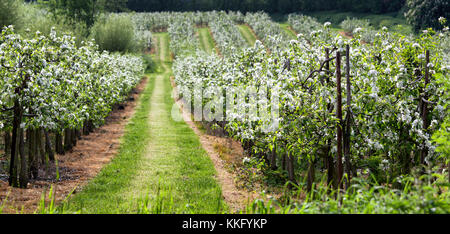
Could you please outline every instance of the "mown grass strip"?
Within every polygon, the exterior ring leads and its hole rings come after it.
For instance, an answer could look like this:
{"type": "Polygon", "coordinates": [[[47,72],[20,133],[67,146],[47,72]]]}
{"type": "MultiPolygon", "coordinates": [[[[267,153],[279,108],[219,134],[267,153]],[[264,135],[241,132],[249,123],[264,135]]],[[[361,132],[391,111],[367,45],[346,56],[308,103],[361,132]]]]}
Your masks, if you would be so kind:
{"type": "MultiPolygon", "coordinates": [[[[159,54],[153,57],[159,66],[158,73],[152,74],[148,85],[140,98],[136,113],[127,126],[118,155],[78,194],[58,208],[59,213],[201,213],[218,213],[227,212],[228,208],[223,200],[221,188],[216,178],[216,172],[213,164],[207,153],[202,147],[197,136],[184,121],[178,122],[172,118],[172,110],[174,103],[171,93],[172,88],[170,83],[171,69],[171,61],[169,55],[169,38],[167,33],[156,34],[159,54]]],[[[46,213],[54,213],[52,210],[46,213]]]]}
{"type": "Polygon", "coordinates": [[[297,37],[296,33],[292,30],[290,25],[287,23],[279,23],[280,27],[287,32],[287,33],[291,38],[292,39],[297,39],[297,37]]]}
{"type": "MultiPolygon", "coordinates": [[[[174,102],[171,93],[170,74],[164,77],[164,104],[165,110],[161,112],[166,115],[165,121],[158,124],[164,133],[158,135],[151,144],[159,145],[150,156],[150,160],[157,173],[154,177],[159,177],[164,180],[164,187],[171,188],[173,203],[173,211],[177,213],[220,213],[228,210],[223,200],[222,195],[221,188],[216,178],[216,172],[213,164],[207,153],[203,148],[198,137],[188,125],[183,121],[178,122],[171,118],[171,113],[174,102]]],[[[157,185],[155,180],[153,187],[157,185]]]]}
{"type": "Polygon", "coordinates": [[[238,25],[239,30],[247,42],[249,46],[254,46],[255,42],[256,42],[257,38],[251,30],[247,25],[238,25]]]}
{"type": "Polygon", "coordinates": [[[69,202],[60,206],[61,212],[66,213],[78,212],[83,213],[121,213],[125,212],[129,209],[126,198],[122,196],[123,189],[126,188],[136,175],[139,162],[145,154],[150,135],[148,129],[148,114],[150,110],[150,98],[154,89],[154,79],[150,77],[147,86],[139,98],[139,102],[135,114],[125,128],[125,133],[121,140],[121,145],[119,149],[118,155],[114,157],[110,163],[102,169],[100,173],[93,179],[89,183],[80,193],[75,195],[69,202]]]}
{"type": "Polygon", "coordinates": [[[200,27],[202,28],[198,28],[200,42],[200,46],[202,50],[203,50],[209,54],[216,52],[215,49],[215,44],[212,37],[211,38],[210,32],[208,27],[200,27]]]}
{"type": "MultiPolygon", "coordinates": [[[[143,170],[141,178],[147,178],[146,181],[136,179],[141,186],[145,185],[150,192],[149,197],[142,200],[139,206],[144,208],[139,212],[146,213],[222,213],[228,210],[222,196],[221,188],[216,178],[216,173],[213,163],[201,145],[198,137],[184,121],[175,121],[172,117],[172,109],[178,111],[172,96],[172,87],[170,81],[172,74],[170,58],[161,55],[159,59],[165,61],[162,65],[165,74],[157,77],[151,103],[152,107],[149,116],[151,140],[144,164],[147,170],[143,170]]],[[[168,34],[158,34],[161,44],[162,51],[169,49],[168,44],[168,34]]],[[[208,37],[210,38],[209,30],[205,27],[208,37]]]]}

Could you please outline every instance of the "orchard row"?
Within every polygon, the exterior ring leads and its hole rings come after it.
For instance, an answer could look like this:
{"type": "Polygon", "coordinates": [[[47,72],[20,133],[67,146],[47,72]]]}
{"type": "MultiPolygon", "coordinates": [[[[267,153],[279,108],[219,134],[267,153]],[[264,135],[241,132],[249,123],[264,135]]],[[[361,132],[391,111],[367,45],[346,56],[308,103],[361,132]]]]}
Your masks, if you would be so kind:
{"type": "Polygon", "coordinates": [[[101,124],[116,104],[123,102],[141,79],[144,71],[144,65],[141,58],[128,55],[111,54],[107,52],[99,52],[94,42],[86,42],[78,48],[75,43],[75,38],[67,35],[59,35],[53,30],[48,38],[37,32],[34,38],[26,39],[15,33],[12,27],[4,29],[0,37],[0,104],[0,129],[5,133],[6,151],[10,156],[10,185],[15,186],[26,187],[30,176],[37,177],[39,162],[43,162],[45,157],[53,158],[53,150],[49,133],[56,136],[55,148],[58,153],[63,153],[72,147],[81,131],[92,130],[94,126],[101,124]],[[41,142],[45,131],[47,152],[37,150],[35,142],[41,142]],[[25,149],[25,139],[30,147],[25,149]],[[61,147],[64,139],[65,149],[61,147]]]}

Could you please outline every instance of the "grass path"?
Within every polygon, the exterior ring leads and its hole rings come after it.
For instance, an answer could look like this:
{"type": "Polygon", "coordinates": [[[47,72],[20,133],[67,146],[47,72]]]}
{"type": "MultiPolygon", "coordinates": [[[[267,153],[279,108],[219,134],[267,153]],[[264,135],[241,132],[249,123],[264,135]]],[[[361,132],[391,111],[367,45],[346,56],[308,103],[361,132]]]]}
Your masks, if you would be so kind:
{"type": "Polygon", "coordinates": [[[279,23],[280,27],[287,32],[287,33],[291,38],[292,39],[297,39],[296,33],[292,30],[291,26],[287,23],[279,23]]]}
{"type": "Polygon", "coordinates": [[[167,33],[155,34],[158,47],[157,49],[158,55],[154,57],[159,66],[158,73],[150,75],[149,85],[144,92],[139,104],[139,108],[127,128],[119,154],[114,159],[82,192],[74,197],[64,209],[68,211],[80,211],[84,213],[218,213],[227,211],[227,207],[223,200],[221,188],[216,179],[216,172],[210,158],[202,147],[197,136],[184,121],[178,122],[172,119],[171,113],[174,102],[172,96],[170,80],[171,73],[171,64],[169,52],[169,38],[167,33]]]}
{"type": "Polygon", "coordinates": [[[198,28],[199,37],[201,49],[205,51],[209,54],[216,52],[215,45],[215,44],[211,35],[208,27],[200,27],[202,28],[198,28]]]}
{"type": "Polygon", "coordinates": [[[249,46],[253,46],[255,43],[257,39],[256,35],[254,34],[250,28],[246,25],[238,25],[239,30],[247,42],[249,46]]]}

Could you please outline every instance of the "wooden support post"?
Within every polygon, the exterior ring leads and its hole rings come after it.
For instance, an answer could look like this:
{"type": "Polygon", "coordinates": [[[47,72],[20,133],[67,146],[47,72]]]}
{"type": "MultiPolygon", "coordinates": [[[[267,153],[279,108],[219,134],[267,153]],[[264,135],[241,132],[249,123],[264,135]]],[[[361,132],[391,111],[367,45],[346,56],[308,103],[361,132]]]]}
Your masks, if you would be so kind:
{"type": "Polygon", "coordinates": [[[339,51],[338,50],[336,57],[336,83],[337,87],[336,110],[336,116],[338,120],[337,127],[337,180],[338,186],[342,188],[343,167],[342,162],[342,142],[343,138],[342,125],[343,122],[342,117],[342,101],[341,78],[341,55],[339,51]]]}
{"type": "MultiPolygon", "coordinates": [[[[426,51],[425,71],[424,82],[423,97],[421,97],[425,100],[421,100],[422,106],[422,120],[423,124],[424,132],[428,131],[429,124],[428,119],[428,105],[426,101],[428,98],[427,90],[426,90],[429,83],[429,70],[428,65],[430,62],[429,54],[429,50],[426,51]]],[[[428,149],[425,145],[421,152],[421,158],[420,156],[421,166],[424,166],[425,162],[425,157],[426,157],[428,153],[428,149]]]]}
{"type": "Polygon", "coordinates": [[[351,91],[350,68],[350,48],[348,44],[346,47],[346,79],[347,109],[345,125],[344,139],[343,140],[344,146],[343,151],[344,149],[345,167],[345,171],[348,177],[347,176],[346,184],[346,188],[348,188],[349,182],[351,179],[351,172],[350,151],[350,147],[351,125],[351,117],[352,119],[351,112],[351,91]]]}
{"type": "MultiPolygon", "coordinates": [[[[332,142],[328,141],[326,146],[324,149],[324,155],[326,159],[327,175],[327,184],[330,185],[335,180],[333,179],[335,172],[335,168],[333,158],[331,154],[330,155],[331,143],[332,142]]],[[[325,68],[327,72],[326,81],[329,86],[330,84],[330,80],[329,76],[330,64],[328,60],[329,60],[330,53],[329,48],[325,48],[325,58],[327,62],[325,64],[325,68]]],[[[328,104],[327,109],[330,110],[331,108],[331,104],[328,104]]]]}

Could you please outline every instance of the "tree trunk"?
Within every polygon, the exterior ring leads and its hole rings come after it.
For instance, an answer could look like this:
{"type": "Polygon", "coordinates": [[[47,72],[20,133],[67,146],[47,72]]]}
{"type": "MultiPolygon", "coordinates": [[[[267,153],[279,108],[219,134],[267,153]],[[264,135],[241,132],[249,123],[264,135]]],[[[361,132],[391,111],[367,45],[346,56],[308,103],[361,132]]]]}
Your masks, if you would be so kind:
{"type": "Polygon", "coordinates": [[[28,176],[27,157],[24,150],[25,146],[24,139],[24,133],[23,129],[20,129],[19,138],[19,146],[20,162],[21,166],[20,166],[19,185],[20,188],[22,188],[26,189],[27,187],[28,182],[29,178],[28,176]]]}
{"type": "Polygon", "coordinates": [[[342,125],[343,121],[342,120],[342,101],[341,78],[341,55],[339,51],[338,50],[336,57],[336,81],[337,89],[336,116],[338,120],[337,129],[337,174],[338,172],[337,179],[338,183],[341,188],[342,188],[343,167],[342,162],[342,137],[343,139],[342,125]]]}
{"type": "Polygon", "coordinates": [[[94,123],[90,120],[88,122],[88,129],[91,134],[95,129],[94,123]]]}
{"type": "Polygon", "coordinates": [[[85,135],[87,135],[87,131],[86,124],[87,126],[87,122],[86,120],[83,124],[82,130],[82,134],[85,135]]]}
{"type": "Polygon", "coordinates": [[[79,129],[74,130],[76,131],[77,140],[81,140],[82,133],[83,132],[79,129]]]}
{"type": "Polygon", "coordinates": [[[276,170],[277,169],[276,162],[277,155],[276,150],[276,145],[274,145],[274,146],[271,153],[270,161],[270,165],[272,170],[276,170]]]}
{"type": "Polygon", "coordinates": [[[55,136],[55,150],[57,154],[64,155],[65,151],[64,153],[63,142],[63,138],[62,134],[58,131],[55,136]]]}
{"type": "Polygon", "coordinates": [[[5,155],[10,155],[11,147],[11,135],[9,131],[5,131],[4,133],[4,137],[5,151],[5,155]]]}
{"type": "MultiPolygon", "coordinates": [[[[330,185],[333,183],[334,186],[335,178],[334,180],[335,168],[334,161],[332,155],[330,154],[331,148],[330,142],[329,141],[327,145],[325,148],[324,153],[327,160],[327,184],[330,185]]],[[[337,188],[336,186],[333,187],[337,188]]]]}
{"type": "Polygon", "coordinates": [[[66,128],[64,132],[64,150],[65,152],[69,151],[72,147],[71,132],[72,131],[68,128],[66,128]]]}
{"type": "Polygon", "coordinates": [[[15,101],[14,110],[13,122],[12,139],[11,145],[10,164],[9,185],[13,187],[18,187],[18,184],[16,159],[18,152],[18,131],[20,127],[21,122],[23,113],[22,108],[18,100],[15,101]]]}
{"type": "Polygon", "coordinates": [[[48,131],[46,130],[44,130],[45,140],[45,150],[48,156],[49,160],[53,162],[55,159],[53,148],[51,142],[48,131]]]}
{"type": "MultiPolygon", "coordinates": [[[[294,166],[294,158],[290,152],[289,151],[287,158],[288,159],[287,162],[288,175],[289,181],[293,183],[293,184],[297,184],[295,179],[294,166]]],[[[292,185],[288,186],[291,188],[292,185]]]]}
{"type": "Polygon", "coordinates": [[[28,163],[29,167],[28,174],[28,178],[32,178],[33,164],[33,158],[34,156],[32,152],[33,152],[33,148],[34,134],[32,130],[31,129],[27,129],[26,134],[26,142],[28,149],[27,151],[28,155],[28,163]]]}
{"type": "Polygon", "coordinates": [[[16,173],[17,181],[17,187],[21,188],[20,187],[20,162],[21,164],[20,157],[20,126],[17,130],[17,138],[15,146],[16,147],[15,160],[15,165],[14,165],[16,173]]]}
{"type": "MultiPolygon", "coordinates": [[[[400,152],[401,154],[399,158],[401,166],[401,171],[399,171],[403,174],[408,174],[410,173],[411,165],[415,163],[418,163],[419,159],[415,160],[418,157],[415,157],[416,152],[411,148],[413,147],[406,147],[410,144],[401,144],[400,148],[400,152]],[[413,161],[410,159],[413,158],[413,161]]],[[[410,141],[409,137],[409,128],[404,125],[406,124],[401,124],[400,127],[401,130],[399,136],[399,142],[406,142],[410,141]]]]}
{"type": "Polygon", "coordinates": [[[308,173],[307,184],[307,191],[312,191],[312,187],[315,180],[315,160],[311,160],[309,163],[308,173]]]}
{"type": "Polygon", "coordinates": [[[77,145],[78,135],[77,131],[76,129],[72,129],[71,132],[71,141],[72,147],[75,147],[77,145]]]}
{"type": "Polygon", "coordinates": [[[90,132],[88,124],[90,123],[87,121],[85,121],[83,125],[83,135],[89,135],[90,132]]]}
{"type": "Polygon", "coordinates": [[[45,147],[43,139],[43,132],[42,128],[39,128],[35,131],[37,131],[37,147],[39,155],[39,161],[40,165],[44,165],[46,164],[46,160],[45,147]]]}
{"type": "Polygon", "coordinates": [[[31,159],[32,159],[30,163],[31,164],[30,168],[31,174],[36,180],[38,178],[39,166],[39,160],[38,141],[38,131],[39,130],[36,129],[32,130],[32,144],[30,154],[29,154],[31,159]]]}

